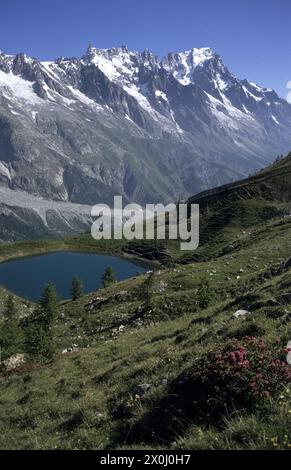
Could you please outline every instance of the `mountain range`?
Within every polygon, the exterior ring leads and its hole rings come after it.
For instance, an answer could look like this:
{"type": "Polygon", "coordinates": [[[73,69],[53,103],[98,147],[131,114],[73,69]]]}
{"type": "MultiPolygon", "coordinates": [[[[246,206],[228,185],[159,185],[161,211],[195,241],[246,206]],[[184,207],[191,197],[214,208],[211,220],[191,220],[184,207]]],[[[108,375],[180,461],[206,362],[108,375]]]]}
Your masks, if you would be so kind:
{"type": "MultiPolygon", "coordinates": [[[[26,343],[13,341],[6,305],[12,294],[0,288],[0,321],[2,362],[0,386],[0,448],[7,450],[23,449],[30,450],[101,450],[107,453],[123,450],[155,451],[159,455],[162,449],[183,453],[193,450],[289,450],[291,422],[290,367],[291,321],[291,192],[290,187],[291,153],[252,177],[208,191],[188,199],[201,205],[201,244],[195,252],[181,252],[177,240],[103,240],[97,243],[88,233],[62,240],[30,241],[0,244],[0,258],[6,260],[20,256],[67,250],[119,256],[133,255],[156,262],[151,271],[120,282],[116,282],[76,299],[54,302],[53,347],[54,357],[48,361],[38,357],[46,349],[38,348],[32,357],[26,353],[26,343]]],[[[31,320],[36,326],[35,304],[13,295],[16,312],[12,318],[20,332],[25,331],[31,320]]]]}
{"type": "MultiPolygon", "coordinates": [[[[126,48],[98,49],[90,45],[82,58],[60,58],[54,61],[40,61],[24,54],[10,55],[0,53],[0,155],[1,217],[4,227],[8,219],[13,224],[27,217],[22,201],[32,199],[26,206],[37,225],[48,226],[60,210],[51,206],[51,200],[86,205],[101,203],[112,203],[114,194],[123,196],[125,202],[151,203],[173,201],[225,183],[240,179],[269,164],[278,154],[287,153],[291,147],[291,105],[272,90],[235,77],[226,66],[219,55],[210,48],[194,49],[179,53],[170,53],[161,60],[149,51],[133,52],[126,48]],[[40,205],[49,207],[51,218],[46,220],[47,209],[40,215],[37,209],[40,200],[40,205]],[[10,190],[16,192],[10,203],[10,190]]],[[[62,234],[76,229],[64,220],[62,234]]],[[[79,209],[70,206],[72,217],[77,217],[79,209]]]]}

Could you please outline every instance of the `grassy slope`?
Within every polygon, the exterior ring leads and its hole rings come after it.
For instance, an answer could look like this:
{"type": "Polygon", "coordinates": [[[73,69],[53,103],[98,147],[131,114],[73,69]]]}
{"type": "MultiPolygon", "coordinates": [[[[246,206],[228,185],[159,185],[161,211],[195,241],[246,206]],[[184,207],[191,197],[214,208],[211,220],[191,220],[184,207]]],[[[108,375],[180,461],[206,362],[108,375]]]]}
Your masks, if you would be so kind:
{"type": "Polygon", "coordinates": [[[284,262],[291,254],[291,218],[281,215],[287,211],[290,198],[286,192],[284,197],[264,197],[260,183],[256,183],[256,191],[245,188],[243,197],[240,188],[230,199],[227,190],[224,196],[201,205],[204,227],[214,227],[212,237],[203,240],[200,249],[192,256],[178,253],[176,245],[171,245],[169,251],[176,263],[175,267],[164,267],[155,274],[154,308],[151,314],[139,319],[136,312],[140,306],[139,287],[143,280],[142,275],[76,301],[63,303],[60,307],[56,328],[58,355],[52,364],[1,378],[0,387],[0,447],[5,449],[18,448],[48,449],[59,448],[77,449],[98,448],[172,448],[197,449],[290,448],[291,399],[286,388],[279,395],[271,398],[267,412],[245,410],[226,416],[223,426],[217,427],[209,424],[208,420],[183,419],[183,428],[173,422],[171,438],[166,432],[143,440],[142,433],[130,438],[130,429],[136,426],[145,429],[151,425],[151,412],[159,417],[161,403],[170,391],[163,378],[170,384],[184,369],[208,350],[230,338],[251,335],[264,337],[268,343],[279,337],[285,342],[291,339],[290,318],[291,296],[281,295],[291,292],[290,269],[284,267],[284,262]],[[205,275],[209,277],[215,297],[210,307],[202,311],[197,304],[197,291],[200,281],[205,275]],[[99,308],[89,310],[87,304],[98,295],[109,299],[99,308]],[[136,397],[135,386],[144,383],[152,384],[150,390],[141,398],[136,397]],[[232,313],[241,308],[248,308],[252,314],[246,319],[234,319],[232,313]],[[60,352],[75,343],[81,348],[80,352],[63,356],[60,352]],[[237,197],[241,204],[226,211],[237,197]],[[231,217],[220,219],[224,211],[231,217]],[[269,212],[270,204],[276,211],[269,212]],[[121,324],[125,327],[118,333],[121,324]]]}

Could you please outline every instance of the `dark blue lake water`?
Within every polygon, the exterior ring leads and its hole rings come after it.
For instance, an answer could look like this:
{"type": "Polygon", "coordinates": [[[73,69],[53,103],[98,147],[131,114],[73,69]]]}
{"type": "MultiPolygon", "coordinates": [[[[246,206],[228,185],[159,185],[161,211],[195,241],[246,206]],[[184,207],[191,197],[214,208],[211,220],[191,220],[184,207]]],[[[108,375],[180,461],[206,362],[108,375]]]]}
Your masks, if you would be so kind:
{"type": "Polygon", "coordinates": [[[120,258],[112,256],[72,252],[59,252],[38,256],[27,257],[0,263],[0,284],[8,289],[24,298],[32,300],[38,300],[42,293],[44,287],[48,282],[52,282],[55,286],[61,298],[66,299],[70,297],[70,287],[73,276],[78,276],[82,280],[84,287],[84,292],[88,293],[101,287],[102,283],[101,278],[104,271],[110,265],[115,272],[117,280],[121,281],[134,276],[138,273],[144,272],[148,269],[146,266],[135,261],[130,261],[120,258]]]}

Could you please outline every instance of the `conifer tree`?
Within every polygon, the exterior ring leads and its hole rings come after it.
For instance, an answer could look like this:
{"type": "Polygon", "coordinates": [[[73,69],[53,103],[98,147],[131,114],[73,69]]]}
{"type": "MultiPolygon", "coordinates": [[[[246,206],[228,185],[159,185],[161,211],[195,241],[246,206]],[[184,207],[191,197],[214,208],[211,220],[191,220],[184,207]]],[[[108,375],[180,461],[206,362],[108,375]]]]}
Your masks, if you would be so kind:
{"type": "Polygon", "coordinates": [[[211,302],[213,296],[209,281],[209,279],[205,278],[203,280],[202,278],[198,291],[198,304],[201,309],[206,309],[209,305],[211,302]]]}
{"type": "Polygon", "coordinates": [[[116,276],[114,271],[110,265],[109,267],[107,267],[103,274],[102,279],[102,283],[104,288],[105,288],[116,282],[116,276]]]}
{"type": "Polygon", "coordinates": [[[152,306],[152,299],[154,280],[154,272],[150,272],[148,276],[146,278],[141,287],[141,293],[143,301],[143,311],[146,312],[150,311],[152,306]]]}
{"type": "Polygon", "coordinates": [[[47,323],[50,325],[54,322],[56,314],[57,306],[58,302],[58,298],[56,290],[53,284],[49,282],[45,287],[44,291],[40,299],[39,304],[45,316],[47,323]]]}
{"type": "Polygon", "coordinates": [[[1,357],[1,359],[6,359],[15,354],[22,352],[23,348],[23,332],[19,325],[17,320],[14,316],[6,319],[2,325],[0,332],[1,357]]]}
{"type": "Polygon", "coordinates": [[[17,317],[17,312],[13,296],[9,294],[6,301],[4,312],[5,321],[2,325],[0,332],[0,336],[1,354],[3,360],[15,354],[22,352],[23,344],[23,332],[18,322],[17,317]]]}
{"type": "Polygon", "coordinates": [[[71,286],[71,294],[72,300],[76,300],[83,296],[83,285],[81,280],[80,280],[77,276],[73,278],[71,286]]]}
{"type": "Polygon", "coordinates": [[[54,336],[53,332],[58,300],[56,290],[52,284],[48,284],[45,288],[38,305],[33,314],[28,320],[25,331],[25,350],[33,359],[45,361],[47,360],[51,360],[54,354],[54,336]]]}
{"type": "Polygon", "coordinates": [[[4,313],[4,316],[8,319],[16,316],[16,308],[14,300],[12,294],[9,294],[7,299],[6,302],[4,313]]]}

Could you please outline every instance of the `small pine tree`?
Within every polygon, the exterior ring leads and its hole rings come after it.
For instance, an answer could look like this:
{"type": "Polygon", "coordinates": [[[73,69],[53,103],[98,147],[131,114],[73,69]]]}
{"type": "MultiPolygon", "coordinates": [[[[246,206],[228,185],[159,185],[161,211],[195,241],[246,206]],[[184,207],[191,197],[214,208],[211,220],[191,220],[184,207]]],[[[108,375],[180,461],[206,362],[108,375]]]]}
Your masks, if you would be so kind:
{"type": "Polygon", "coordinates": [[[54,349],[53,334],[52,327],[48,328],[46,321],[44,321],[44,315],[40,308],[37,308],[27,324],[25,331],[25,352],[34,360],[46,361],[52,359],[54,354],[54,349]]]}
{"type": "Polygon", "coordinates": [[[6,359],[15,354],[22,352],[23,348],[23,332],[18,323],[16,317],[12,317],[6,319],[1,328],[0,333],[1,357],[1,359],[6,359]]]}
{"type": "Polygon", "coordinates": [[[2,359],[5,359],[9,357],[22,351],[23,345],[23,332],[18,323],[16,316],[17,313],[13,297],[10,293],[7,299],[4,312],[5,320],[1,327],[0,336],[0,343],[1,347],[2,359]]]}
{"type": "Polygon", "coordinates": [[[53,284],[49,282],[45,287],[44,291],[40,299],[39,304],[43,312],[47,322],[49,326],[50,325],[54,322],[56,315],[58,300],[58,296],[55,288],[53,284]]]}
{"type": "Polygon", "coordinates": [[[80,280],[77,276],[73,278],[71,286],[71,294],[72,300],[76,300],[83,296],[83,285],[81,280],[80,280]]]}
{"type": "Polygon", "coordinates": [[[198,291],[198,304],[201,309],[206,309],[209,305],[213,297],[212,292],[209,281],[210,280],[206,278],[201,281],[198,291]]]}
{"type": "Polygon", "coordinates": [[[53,330],[58,300],[56,290],[52,284],[48,284],[45,288],[42,296],[36,309],[33,314],[28,320],[25,330],[25,350],[31,358],[38,360],[51,360],[54,354],[54,341],[53,330]]]}
{"type": "Polygon", "coordinates": [[[150,272],[148,276],[146,278],[144,282],[141,287],[141,294],[143,301],[143,311],[145,312],[149,312],[147,311],[151,310],[152,304],[152,299],[154,280],[154,272],[150,272]]]}
{"type": "Polygon", "coordinates": [[[116,276],[114,271],[110,265],[109,267],[107,267],[103,274],[102,279],[102,283],[104,288],[105,288],[116,282],[116,276]]]}
{"type": "Polygon", "coordinates": [[[12,295],[10,294],[9,294],[7,299],[6,302],[4,313],[5,318],[12,318],[16,316],[16,308],[14,300],[12,295]]]}

